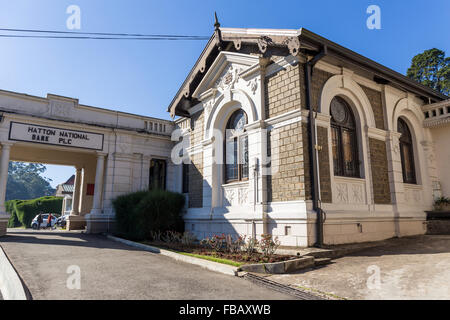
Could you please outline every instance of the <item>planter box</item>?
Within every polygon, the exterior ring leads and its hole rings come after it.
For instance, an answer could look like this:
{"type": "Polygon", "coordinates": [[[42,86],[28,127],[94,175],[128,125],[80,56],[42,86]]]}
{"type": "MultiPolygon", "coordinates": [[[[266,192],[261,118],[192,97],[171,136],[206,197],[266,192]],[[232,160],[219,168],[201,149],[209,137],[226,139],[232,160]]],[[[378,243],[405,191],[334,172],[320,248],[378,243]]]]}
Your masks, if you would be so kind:
{"type": "Polygon", "coordinates": [[[428,211],[426,212],[427,216],[427,220],[450,220],[450,210],[446,211],[428,211]]]}
{"type": "Polygon", "coordinates": [[[237,270],[242,271],[266,274],[280,274],[292,272],[303,269],[315,266],[314,257],[310,256],[306,256],[301,258],[281,262],[271,263],[251,264],[242,266],[237,270]]]}
{"type": "Polygon", "coordinates": [[[446,212],[450,212],[450,204],[446,203],[441,203],[443,204],[435,204],[434,206],[434,210],[439,212],[443,211],[446,212]]]}

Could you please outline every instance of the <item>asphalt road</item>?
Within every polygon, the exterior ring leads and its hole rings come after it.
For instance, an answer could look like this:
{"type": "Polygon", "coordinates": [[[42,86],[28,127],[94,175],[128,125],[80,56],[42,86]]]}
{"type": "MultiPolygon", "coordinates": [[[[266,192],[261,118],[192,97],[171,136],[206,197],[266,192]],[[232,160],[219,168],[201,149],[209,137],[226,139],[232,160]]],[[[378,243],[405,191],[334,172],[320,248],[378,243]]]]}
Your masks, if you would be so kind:
{"type": "Polygon", "coordinates": [[[108,240],[104,236],[88,235],[77,232],[49,231],[39,231],[10,229],[7,236],[0,238],[0,245],[6,253],[28,288],[33,298],[37,300],[43,299],[52,300],[129,299],[220,299],[230,300],[251,299],[293,299],[291,295],[286,295],[258,285],[243,279],[206,270],[198,266],[176,261],[171,258],[135,249],[125,245],[108,240]],[[80,275],[80,289],[76,288],[78,283],[76,277],[78,270],[80,275]]]}

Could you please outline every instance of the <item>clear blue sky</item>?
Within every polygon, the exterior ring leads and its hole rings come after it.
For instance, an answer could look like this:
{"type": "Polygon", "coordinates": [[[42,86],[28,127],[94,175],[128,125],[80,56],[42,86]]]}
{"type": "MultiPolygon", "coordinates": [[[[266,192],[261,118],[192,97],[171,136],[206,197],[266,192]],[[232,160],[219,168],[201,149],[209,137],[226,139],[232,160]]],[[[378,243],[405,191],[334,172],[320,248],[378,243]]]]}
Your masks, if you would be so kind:
{"type": "MultiPolygon", "coordinates": [[[[441,49],[450,54],[450,1],[395,0],[387,1],[376,0],[314,1],[295,0],[291,1],[243,0],[214,1],[210,0],[192,1],[182,0],[161,1],[87,0],[0,0],[0,28],[66,30],[67,6],[74,4],[81,8],[81,31],[90,32],[187,34],[211,36],[213,29],[213,12],[217,11],[222,27],[295,28],[304,27],[389,67],[404,74],[414,55],[434,47],[441,49]],[[366,26],[367,16],[366,9],[371,3],[381,8],[381,30],[369,30],[366,26]]],[[[204,47],[207,41],[125,41],[10,39],[0,38],[0,89],[15,91],[40,96],[50,93],[77,98],[84,104],[169,119],[166,108],[204,47]]],[[[58,183],[67,178],[65,172],[52,169],[51,178],[58,183]]]]}

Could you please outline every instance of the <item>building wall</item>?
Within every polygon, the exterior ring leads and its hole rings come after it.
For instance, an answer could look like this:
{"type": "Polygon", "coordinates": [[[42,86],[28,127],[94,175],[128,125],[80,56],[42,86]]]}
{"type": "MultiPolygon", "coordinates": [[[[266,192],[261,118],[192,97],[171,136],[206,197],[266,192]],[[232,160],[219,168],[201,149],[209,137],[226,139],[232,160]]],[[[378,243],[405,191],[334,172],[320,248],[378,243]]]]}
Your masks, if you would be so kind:
{"type": "Polygon", "coordinates": [[[433,138],[434,143],[435,157],[438,177],[439,177],[441,193],[443,197],[450,197],[450,141],[450,130],[449,126],[443,126],[431,129],[431,133],[433,138]]]}
{"type": "Polygon", "coordinates": [[[270,138],[272,165],[277,167],[273,174],[268,176],[270,182],[268,188],[270,194],[269,201],[287,201],[304,199],[305,195],[303,154],[303,147],[301,126],[301,122],[296,122],[271,131],[270,138]]]}
{"type": "MultiPolygon", "coordinates": [[[[312,210],[308,134],[308,112],[305,98],[304,59],[289,57],[279,58],[263,70],[255,70],[256,56],[231,56],[228,66],[219,67],[228,53],[222,52],[197,88],[195,95],[200,102],[192,113],[189,151],[198,174],[190,174],[189,207],[185,216],[186,228],[201,238],[216,233],[227,233],[253,235],[269,232],[279,237],[283,245],[305,246],[315,244],[315,214],[312,210]],[[212,164],[216,147],[210,138],[212,128],[222,128],[233,111],[241,106],[249,117],[248,132],[249,136],[250,174],[248,181],[223,186],[222,167],[212,164]],[[271,158],[264,175],[264,149],[271,158]],[[251,65],[253,69],[249,76],[245,72],[251,65]],[[201,179],[203,183],[203,191],[199,192],[201,179]],[[220,70],[220,74],[214,74],[214,70],[220,70]],[[265,136],[269,142],[265,146],[265,136]],[[241,78],[235,74],[244,74],[241,78]]],[[[431,191],[432,167],[428,160],[433,151],[427,145],[429,139],[422,125],[421,100],[387,85],[380,85],[354,71],[320,61],[314,68],[311,85],[311,105],[316,112],[317,138],[321,204],[326,216],[324,227],[324,242],[330,244],[379,240],[391,237],[424,233],[425,210],[432,207],[431,191]],[[358,151],[361,163],[361,178],[335,177],[331,157],[331,137],[329,104],[334,96],[341,96],[350,104],[357,120],[358,151]],[[401,165],[395,124],[399,116],[409,120],[415,135],[415,155],[420,179],[417,185],[404,184],[401,177],[401,165]]]]}
{"type": "Polygon", "coordinates": [[[265,78],[265,107],[266,119],[281,115],[285,113],[296,109],[300,109],[301,103],[300,97],[301,95],[301,86],[300,76],[302,74],[298,65],[296,66],[289,66],[280,70],[277,72],[270,75],[265,78]]]}
{"type": "Polygon", "coordinates": [[[101,232],[114,223],[114,210],[111,202],[119,195],[139,190],[144,190],[148,187],[149,167],[151,158],[165,159],[167,163],[167,189],[176,191],[176,183],[174,165],[171,161],[171,153],[173,142],[169,139],[175,125],[169,121],[79,105],[76,99],[50,95],[45,98],[36,97],[9,92],[0,91],[0,105],[2,106],[3,120],[0,124],[0,144],[10,144],[10,160],[72,166],[82,169],[79,210],[80,215],[73,219],[73,224],[83,228],[89,220],[96,226],[87,230],[101,232]],[[103,135],[103,144],[90,149],[90,145],[73,147],[61,144],[48,144],[31,140],[19,141],[10,139],[10,122],[46,127],[103,135]],[[87,184],[95,184],[97,175],[101,176],[101,185],[95,185],[95,192],[99,191],[100,207],[95,212],[95,217],[92,217],[94,196],[87,194],[87,184]],[[97,171],[97,160],[104,156],[104,169],[100,175],[97,171]]]}
{"type": "MultiPolygon", "coordinates": [[[[191,163],[189,165],[189,197],[188,199],[190,208],[201,208],[203,205],[203,153],[199,152],[191,155],[190,159],[191,163]]],[[[204,112],[200,111],[193,115],[191,119],[191,131],[190,136],[191,146],[196,146],[200,145],[203,138],[204,124],[204,112]]]]}
{"type": "Polygon", "coordinates": [[[372,180],[374,200],[374,204],[391,204],[390,189],[388,173],[388,164],[386,148],[386,143],[382,141],[373,138],[369,138],[371,170],[372,174],[372,180]]]}

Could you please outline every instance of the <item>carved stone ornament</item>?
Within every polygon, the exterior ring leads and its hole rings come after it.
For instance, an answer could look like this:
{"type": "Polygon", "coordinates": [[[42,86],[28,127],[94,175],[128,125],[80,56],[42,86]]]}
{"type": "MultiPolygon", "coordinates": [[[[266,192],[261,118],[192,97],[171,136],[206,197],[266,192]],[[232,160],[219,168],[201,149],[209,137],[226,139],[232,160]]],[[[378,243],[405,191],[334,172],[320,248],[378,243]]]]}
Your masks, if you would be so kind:
{"type": "Polygon", "coordinates": [[[254,95],[258,87],[258,82],[257,78],[254,78],[254,79],[247,82],[247,85],[250,89],[253,95],[254,95]]]}
{"type": "Polygon", "coordinates": [[[299,53],[300,47],[300,42],[298,38],[299,37],[291,37],[287,39],[287,46],[291,55],[294,56],[295,56],[299,53]]]}
{"type": "Polygon", "coordinates": [[[235,189],[225,189],[225,197],[226,201],[230,204],[228,205],[233,205],[233,204],[235,197],[235,189]]]}
{"type": "Polygon", "coordinates": [[[348,193],[347,184],[343,183],[337,183],[336,186],[337,196],[338,202],[344,203],[348,203],[348,193]]]}
{"type": "Polygon", "coordinates": [[[239,191],[239,205],[243,205],[247,204],[248,198],[248,189],[246,188],[240,188],[239,191]]]}
{"type": "Polygon", "coordinates": [[[222,92],[228,89],[233,89],[235,84],[239,79],[239,74],[242,70],[238,68],[234,68],[231,64],[225,72],[223,76],[216,81],[216,87],[222,91],[222,92]]]}
{"type": "Polygon", "coordinates": [[[50,106],[51,112],[53,116],[66,117],[66,118],[71,116],[73,107],[73,104],[57,101],[50,101],[50,106]]]}
{"type": "Polygon", "coordinates": [[[261,36],[257,41],[258,46],[261,53],[265,53],[269,44],[272,43],[272,39],[270,37],[266,36],[261,36]]]}
{"type": "Polygon", "coordinates": [[[235,49],[239,51],[241,48],[242,42],[240,38],[236,38],[238,39],[233,40],[233,43],[235,47],[235,49]]]}

